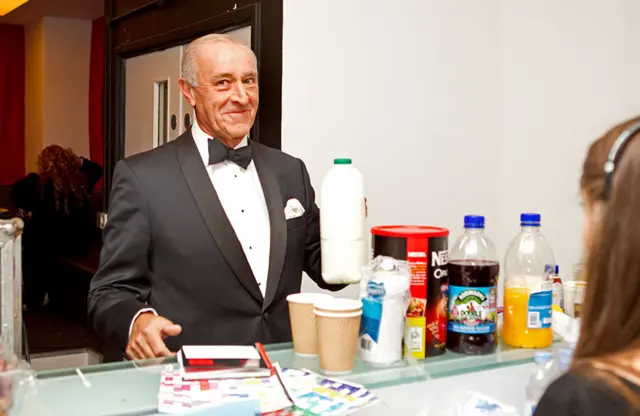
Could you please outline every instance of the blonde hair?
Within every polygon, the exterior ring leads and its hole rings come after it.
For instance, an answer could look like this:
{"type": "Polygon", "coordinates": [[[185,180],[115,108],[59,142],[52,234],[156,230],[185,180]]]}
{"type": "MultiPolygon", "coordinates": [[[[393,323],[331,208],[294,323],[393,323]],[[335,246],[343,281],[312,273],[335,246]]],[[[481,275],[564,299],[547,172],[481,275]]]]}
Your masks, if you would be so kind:
{"type": "Polygon", "coordinates": [[[229,44],[238,45],[243,47],[250,51],[257,65],[257,59],[254,52],[244,44],[233,39],[231,36],[223,34],[209,34],[196,39],[190,43],[185,50],[182,60],[181,71],[182,69],[182,78],[193,86],[198,86],[199,75],[197,65],[197,59],[202,47],[213,44],[229,44]]]}

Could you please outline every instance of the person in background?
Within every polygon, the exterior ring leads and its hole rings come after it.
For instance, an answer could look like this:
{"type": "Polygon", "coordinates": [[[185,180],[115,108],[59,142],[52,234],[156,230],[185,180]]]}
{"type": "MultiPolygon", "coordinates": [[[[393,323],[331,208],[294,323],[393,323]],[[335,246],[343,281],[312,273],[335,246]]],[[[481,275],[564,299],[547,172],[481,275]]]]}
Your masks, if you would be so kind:
{"type": "Polygon", "coordinates": [[[54,260],[67,256],[81,255],[87,250],[90,236],[95,226],[95,220],[92,216],[90,197],[97,182],[102,178],[103,170],[101,166],[87,159],[77,156],[72,150],[56,145],[51,145],[42,150],[37,161],[37,173],[31,173],[11,186],[10,197],[14,205],[25,222],[23,237],[23,302],[29,310],[37,309],[42,306],[47,290],[48,281],[52,278],[54,260]]]}
{"type": "Polygon", "coordinates": [[[586,272],[588,284],[581,319],[581,333],[577,344],[571,369],[549,386],[535,410],[535,416],[558,415],[614,415],[619,416],[640,414],[640,308],[637,303],[640,297],[640,170],[640,116],[615,127],[591,145],[584,163],[581,181],[581,191],[586,210],[583,231],[587,259],[586,272]]]}

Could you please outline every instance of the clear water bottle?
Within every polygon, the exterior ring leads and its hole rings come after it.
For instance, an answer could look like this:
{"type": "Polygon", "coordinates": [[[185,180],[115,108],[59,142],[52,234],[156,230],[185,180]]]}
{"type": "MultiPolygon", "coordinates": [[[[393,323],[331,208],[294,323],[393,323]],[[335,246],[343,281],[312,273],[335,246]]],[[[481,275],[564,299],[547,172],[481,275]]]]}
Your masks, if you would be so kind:
{"type": "Polygon", "coordinates": [[[499,263],[496,248],[484,232],[486,219],[482,216],[469,215],[464,217],[464,233],[457,239],[450,252],[448,265],[449,289],[447,340],[447,348],[452,351],[470,355],[478,355],[494,353],[497,345],[497,330],[496,326],[497,308],[497,288],[499,272],[499,263]]]}
{"type": "Polygon", "coordinates": [[[526,394],[524,416],[530,416],[534,414],[537,404],[547,388],[556,378],[556,373],[554,370],[553,362],[551,353],[546,351],[536,351],[534,358],[535,367],[531,374],[526,390],[526,394]]]}
{"type": "Polygon", "coordinates": [[[557,356],[557,370],[560,375],[566,373],[569,369],[571,365],[573,358],[573,348],[564,348],[559,350],[557,356]]]}
{"type": "Polygon", "coordinates": [[[524,348],[544,348],[550,346],[553,340],[553,335],[551,326],[553,297],[553,275],[555,267],[555,259],[549,244],[540,231],[541,219],[540,214],[521,214],[521,231],[510,244],[507,250],[504,263],[504,305],[502,335],[503,342],[513,347],[524,348]]]}

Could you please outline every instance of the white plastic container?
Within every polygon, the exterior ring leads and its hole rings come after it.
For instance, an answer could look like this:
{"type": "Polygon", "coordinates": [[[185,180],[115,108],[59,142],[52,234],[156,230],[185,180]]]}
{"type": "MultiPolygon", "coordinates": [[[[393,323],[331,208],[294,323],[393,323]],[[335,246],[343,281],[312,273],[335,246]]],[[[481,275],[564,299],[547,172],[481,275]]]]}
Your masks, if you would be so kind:
{"type": "Polygon", "coordinates": [[[352,165],[351,159],[335,159],[333,167],[324,178],[321,189],[320,208],[321,249],[322,275],[324,282],[331,284],[350,284],[359,283],[361,278],[361,268],[367,264],[367,237],[365,221],[364,183],[362,174],[352,165]]]}
{"type": "Polygon", "coordinates": [[[403,338],[405,331],[405,319],[410,297],[411,269],[406,261],[396,260],[390,257],[378,256],[370,262],[368,266],[363,269],[363,279],[361,283],[361,299],[363,306],[363,311],[360,330],[360,341],[359,346],[360,356],[363,361],[378,365],[389,365],[401,360],[403,351],[403,338]]]}
{"type": "Polygon", "coordinates": [[[526,388],[526,395],[524,412],[524,416],[531,416],[535,413],[535,409],[540,399],[549,385],[557,378],[556,370],[553,364],[553,357],[551,353],[546,351],[535,351],[534,358],[535,366],[530,376],[529,382],[526,388]]]}

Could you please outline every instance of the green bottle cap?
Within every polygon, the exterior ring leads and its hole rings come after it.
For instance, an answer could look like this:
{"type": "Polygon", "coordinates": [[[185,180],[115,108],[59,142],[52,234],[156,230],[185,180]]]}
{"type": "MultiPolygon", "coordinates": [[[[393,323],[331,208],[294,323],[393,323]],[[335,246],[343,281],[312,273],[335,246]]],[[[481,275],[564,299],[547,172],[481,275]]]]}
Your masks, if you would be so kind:
{"type": "Polygon", "coordinates": [[[334,159],[334,164],[337,165],[347,165],[352,164],[352,160],[349,158],[338,158],[334,159]]]}

